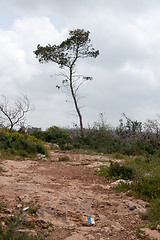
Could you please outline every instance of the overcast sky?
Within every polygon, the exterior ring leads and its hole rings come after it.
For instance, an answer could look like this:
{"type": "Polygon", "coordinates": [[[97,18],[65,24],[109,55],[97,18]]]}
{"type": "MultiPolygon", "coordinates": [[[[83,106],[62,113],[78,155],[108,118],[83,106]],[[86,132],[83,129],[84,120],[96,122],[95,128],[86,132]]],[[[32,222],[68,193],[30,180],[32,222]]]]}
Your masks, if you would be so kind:
{"type": "Polygon", "coordinates": [[[44,46],[47,44],[58,44],[68,37],[68,31],[80,28],[90,31],[90,38],[95,49],[99,49],[100,55],[95,59],[85,59],[76,65],[78,73],[93,77],[93,81],[87,83],[81,90],[81,95],[86,97],[82,99],[83,110],[82,110],[85,126],[99,120],[100,113],[103,113],[105,121],[112,126],[116,126],[123,113],[134,119],[144,121],[147,119],[154,119],[160,112],[160,0],[83,0],[79,1],[73,0],[6,0],[0,0],[0,95],[4,95],[12,101],[14,99],[22,93],[27,94],[30,100],[35,107],[33,112],[28,114],[27,122],[30,126],[39,127],[45,129],[53,125],[64,127],[71,127],[78,122],[70,96],[65,88],[57,89],[55,85],[60,84],[60,79],[56,74],[60,73],[60,69],[54,63],[44,64],[40,64],[33,53],[39,43],[44,46]]]}

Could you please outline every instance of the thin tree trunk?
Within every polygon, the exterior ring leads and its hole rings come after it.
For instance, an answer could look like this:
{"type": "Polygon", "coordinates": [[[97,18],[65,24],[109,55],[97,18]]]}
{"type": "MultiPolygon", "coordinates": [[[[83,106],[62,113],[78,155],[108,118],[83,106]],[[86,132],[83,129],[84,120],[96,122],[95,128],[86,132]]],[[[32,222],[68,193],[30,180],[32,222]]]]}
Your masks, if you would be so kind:
{"type": "Polygon", "coordinates": [[[69,76],[70,84],[70,88],[71,92],[75,107],[77,113],[79,118],[80,126],[81,134],[83,137],[83,122],[82,117],[78,104],[75,94],[73,87],[72,75],[73,71],[71,66],[70,68],[70,78],[69,76]]]}

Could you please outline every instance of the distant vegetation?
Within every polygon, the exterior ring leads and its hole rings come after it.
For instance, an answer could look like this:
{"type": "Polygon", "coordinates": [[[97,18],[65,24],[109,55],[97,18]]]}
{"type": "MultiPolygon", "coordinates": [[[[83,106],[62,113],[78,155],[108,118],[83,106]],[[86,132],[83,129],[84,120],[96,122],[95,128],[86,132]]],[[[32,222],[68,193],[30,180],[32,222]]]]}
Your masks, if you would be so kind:
{"type": "Polygon", "coordinates": [[[138,121],[134,121],[123,115],[123,119],[120,119],[120,123],[118,127],[112,128],[107,125],[101,123],[97,123],[91,128],[85,129],[84,136],[81,136],[79,129],[61,129],[55,126],[49,128],[45,131],[40,130],[42,129],[34,128],[29,130],[30,134],[41,140],[46,142],[58,144],[61,149],[87,149],[93,150],[97,152],[102,152],[107,154],[118,153],[131,156],[143,155],[144,156],[153,156],[160,157],[160,128],[159,124],[157,120],[149,120],[143,124],[138,121]]]}

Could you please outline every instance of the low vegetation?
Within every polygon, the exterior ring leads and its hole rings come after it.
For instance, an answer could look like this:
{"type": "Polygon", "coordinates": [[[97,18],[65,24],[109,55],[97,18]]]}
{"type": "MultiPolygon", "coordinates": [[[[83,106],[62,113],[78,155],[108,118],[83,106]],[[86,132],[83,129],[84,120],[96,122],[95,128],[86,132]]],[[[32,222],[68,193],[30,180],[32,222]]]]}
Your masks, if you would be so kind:
{"type": "Polygon", "coordinates": [[[0,132],[0,147],[1,153],[7,153],[13,155],[18,155],[23,157],[27,157],[35,154],[38,153],[42,154],[47,155],[47,151],[42,141],[34,137],[27,134],[23,134],[16,131],[12,131],[1,129],[0,132]]]}
{"type": "Polygon", "coordinates": [[[131,180],[131,183],[125,182],[127,183],[121,182],[116,188],[116,190],[121,191],[127,192],[128,195],[145,200],[149,203],[149,207],[147,213],[142,217],[149,220],[152,228],[156,228],[156,227],[160,222],[160,174],[159,176],[160,170],[160,161],[158,158],[154,159],[150,157],[128,157],[124,156],[125,161],[121,163],[111,163],[110,167],[102,166],[97,174],[104,177],[115,179],[120,179],[131,180]]]}
{"type": "Polygon", "coordinates": [[[61,161],[67,162],[65,161],[70,161],[70,157],[68,156],[61,156],[60,158],[59,156],[59,161],[60,161],[63,162],[61,161]]]}
{"type": "MultiPolygon", "coordinates": [[[[26,228],[24,227],[29,227],[27,222],[26,221],[24,217],[23,211],[21,209],[20,212],[17,214],[9,217],[4,220],[4,227],[2,227],[2,223],[0,220],[0,240],[43,240],[44,238],[38,234],[34,235],[29,234],[26,232],[22,232],[19,230],[26,228]]],[[[0,205],[0,212],[5,212],[6,210],[6,209],[1,203],[0,205]]]]}

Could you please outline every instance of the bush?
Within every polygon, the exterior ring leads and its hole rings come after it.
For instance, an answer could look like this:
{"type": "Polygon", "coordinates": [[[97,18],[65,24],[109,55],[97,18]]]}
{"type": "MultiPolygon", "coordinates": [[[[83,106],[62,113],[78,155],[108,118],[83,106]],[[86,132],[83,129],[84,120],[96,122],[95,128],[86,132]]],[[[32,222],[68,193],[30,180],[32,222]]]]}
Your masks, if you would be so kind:
{"type": "Polygon", "coordinates": [[[152,224],[155,229],[160,222],[160,198],[157,199],[155,199],[152,203],[150,208],[147,212],[143,217],[144,219],[148,219],[152,224]]]}
{"type": "Polygon", "coordinates": [[[23,233],[16,231],[20,228],[24,226],[26,221],[22,218],[22,211],[20,211],[20,213],[18,215],[12,216],[7,219],[7,228],[5,229],[2,228],[0,223],[0,240],[43,240],[43,238],[39,236],[32,236],[27,234],[29,233],[23,233]]]}
{"type": "Polygon", "coordinates": [[[111,165],[109,167],[105,166],[102,166],[98,172],[96,173],[101,176],[108,177],[116,179],[122,179],[129,180],[133,179],[133,178],[135,174],[133,168],[133,167],[126,165],[120,165],[119,163],[115,163],[111,162],[111,165]]]}
{"type": "Polygon", "coordinates": [[[45,146],[39,143],[36,144],[36,149],[38,153],[45,155],[48,154],[46,152],[46,148],[44,147],[45,146]]]}
{"type": "Polygon", "coordinates": [[[36,207],[33,203],[32,205],[30,205],[29,209],[29,213],[34,214],[38,211],[39,207],[37,204],[36,207]]]}
{"type": "Polygon", "coordinates": [[[6,135],[4,131],[0,131],[0,149],[4,149],[5,150],[11,147],[11,143],[9,138],[10,137],[6,135]]]}
{"type": "Polygon", "coordinates": [[[42,141],[39,140],[34,137],[29,135],[21,134],[19,132],[11,131],[13,132],[9,131],[2,130],[1,132],[0,130],[0,146],[1,150],[7,150],[11,153],[9,154],[19,155],[25,157],[27,157],[28,154],[34,154],[36,153],[47,154],[47,152],[44,146],[42,141]]]}
{"type": "Polygon", "coordinates": [[[140,196],[146,199],[147,200],[155,199],[159,197],[160,199],[160,176],[155,176],[149,175],[147,176],[142,176],[135,180],[131,187],[132,190],[140,196]]]}

